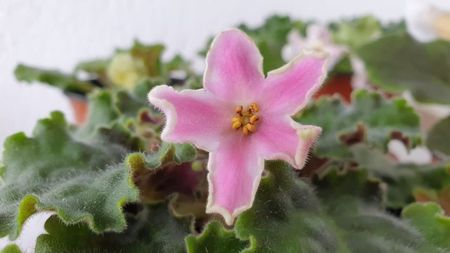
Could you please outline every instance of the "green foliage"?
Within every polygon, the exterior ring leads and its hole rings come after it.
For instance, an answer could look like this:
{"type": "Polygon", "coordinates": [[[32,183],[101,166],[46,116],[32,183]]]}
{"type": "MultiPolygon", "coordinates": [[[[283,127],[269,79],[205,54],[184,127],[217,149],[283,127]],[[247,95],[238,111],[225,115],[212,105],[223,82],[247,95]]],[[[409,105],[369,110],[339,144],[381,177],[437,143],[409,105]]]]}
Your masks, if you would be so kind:
{"type": "Polygon", "coordinates": [[[281,55],[281,51],[283,47],[287,42],[287,34],[293,29],[304,29],[304,23],[300,21],[294,21],[285,16],[273,16],[268,18],[263,25],[257,28],[251,28],[243,24],[238,27],[245,32],[254,40],[260,51],[264,59],[263,66],[264,72],[266,73],[271,70],[281,67],[285,63],[281,55]]]}
{"type": "Polygon", "coordinates": [[[189,222],[185,219],[179,219],[172,217],[166,206],[162,204],[154,206],[131,206],[125,209],[128,227],[122,233],[112,233],[94,234],[86,224],[67,225],[56,216],[50,217],[45,224],[46,234],[40,235],[37,240],[36,249],[36,253],[42,253],[65,252],[69,253],[84,252],[138,253],[143,252],[166,253],[184,253],[184,247],[183,239],[189,232],[189,222]]]}
{"type": "Polygon", "coordinates": [[[399,34],[389,34],[360,48],[357,52],[360,57],[364,60],[371,82],[375,85],[392,92],[397,92],[409,90],[418,101],[424,102],[450,104],[450,98],[450,66],[450,42],[442,41],[438,41],[426,44],[420,43],[416,41],[406,34],[401,33],[399,34]]]}
{"type": "Polygon", "coordinates": [[[248,247],[248,243],[244,241],[239,240],[235,235],[234,231],[227,230],[218,222],[212,222],[205,226],[204,230],[201,235],[195,236],[191,235],[185,238],[188,253],[212,253],[210,252],[219,253],[238,253],[248,247]]]}
{"type": "Polygon", "coordinates": [[[87,73],[94,74],[96,74],[100,76],[102,75],[106,75],[106,70],[109,63],[109,59],[96,59],[98,60],[94,60],[84,61],[76,65],[75,70],[75,72],[78,72],[83,71],[87,73]]]}
{"type": "Polygon", "coordinates": [[[355,144],[351,149],[354,159],[362,169],[366,170],[373,176],[385,182],[387,186],[386,201],[386,206],[393,208],[400,208],[414,201],[413,195],[416,188],[435,189],[440,189],[445,186],[450,184],[450,175],[448,165],[439,163],[426,165],[404,164],[399,164],[390,159],[381,151],[363,144],[355,144]]]}
{"type": "Polygon", "coordinates": [[[161,56],[165,48],[162,44],[147,45],[143,44],[138,41],[135,41],[132,47],[129,51],[133,58],[142,60],[146,68],[147,73],[149,77],[156,77],[161,76],[162,68],[161,56]]]}
{"type": "Polygon", "coordinates": [[[72,223],[86,220],[92,230],[97,232],[106,231],[122,231],[126,226],[122,211],[122,207],[126,202],[137,201],[137,193],[130,181],[128,171],[120,162],[123,156],[128,152],[136,148],[132,137],[126,130],[119,126],[111,128],[100,128],[86,141],[79,140],[70,129],[61,113],[55,112],[47,119],[40,120],[34,130],[33,137],[27,137],[22,132],[11,136],[5,141],[3,157],[5,169],[3,178],[5,183],[0,186],[0,235],[9,234],[12,239],[16,238],[20,232],[23,224],[28,217],[37,211],[46,210],[54,210],[65,222],[72,223]]]}
{"type": "Polygon", "coordinates": [[[112,85],[109,79],[108,80],[107,71],[108,66],[110,63],[110,59],[96,59],[94,60],[90,60],[81,62],[77,64],[74,70],[75,75],[79,75],[80,73],[84,73],[89,75],[89,78],[91,78],[100,84],[104,86],[110,86],[112,85]]]}
{"type": "MultiPolygon", "coordinates": [[[[143,76],[136,85],[143,82],[158,82],[158,84],[168,83],[172,84],[172,71],[181,71],[185,72],[187,80],[197,78],[190,66],[189,62],[179,55],[174,56],[173,58],[167,61],[162,61],[162,55],[165,47],[161,44],[157,44],[145,45],[136,40],[130,49],[118,49],[111,58],[89,60],[79,63],[71,74],[58,71],[32,67],[22,64],[18,65],[15,70],[15,75],[17,80],[30,83],[35,81],[47,84],[58,88],[66,92],[86,95],[92,92],[97,88],[108,88],[115,87],[120,84],[115,83],[108,75],[108,69],[114,56],[120,53],[129,53],[133,60],[143,65],[143,76]],[[77,77],[82,73],[88,75],[86,80],[77,77]]],[[[186,80],[177,80],[178,84],[184,84],[186,80]]]]}
{"type": "Polygon", "coordinates": [[[126,201],[137,201],[137,193],[132,184],[126,166],[121,165],[121,161],[128,152],[142,149],[141,142],[117,121],[121,113],[114,104],[115,97],[111,92],[102,91],[93,94],[90,98],[90,104],[88,121],[82,129],[74,129],[69,127],[61,113],[53,113],[49,119],[41,120],[36,127],[31,139],[20,133],[12,136],[5,142],[3,178],[5,183],[1,186],[0,195],[0,234],[5,235],[9,233],[13,239],[20,233],[23,222],[34,212],[42,210],[55,210],[65,222],[75,223],[85,219],[94,231],[119,231],[126,227],[121,208],[126,201]]]}
{"type": "Polygon", "coordinates": [[[414,203],[404,208],[401,216],[415,226],[436,249],[434,251],[429,247],[424,247],[422,252],[450,252],[450,242],[448,239],[450,235],[450,218],[444,215],[442,208],[438,205],[433,203],[428,203],[422,204],[418,203],[414,203]]]}
{"type": "Polygon", "coordinates": [[[428,146],[433,150],[440,152],[445,155],[450,156],[450,116],[448,116],[439,122],[434,126],[433,127],[428,134],[427,143],[428,146]]]}
{"type": "Polygon", "coordinates": [[[22,253],[22,252],[19,247],[15,244],[10,244],[8,245],[0,251],[0,253],[22,253]]]}
{"type": "Polygon", "coordinates": [[[87,120],[86,124],[82,125],[84,126],[78,130],[78,135],[89,137],[90,134],[95,134],[95,129],[99,127],[106,127],[110,125],[113,121],[119,117],[119,111],[115,109],[114,104],[113,97],[111,93],[106,91],[98,91],[89,98],[89,106],[87,120]]]}
{"type": "Polygon", "coordinates": [[[372,93],[365,90],[359,90],[353,93],[351,106],[345,105],[339,98],[326,98],[320,99],[309,106],[295,119],[302,124],[309,124],[321,126],[323,130],[322,134],[318,141],[315,151],[317,155],[322,157],[343,158],[349,158],[351,155],[348,145],[358,142],[365,142],[378,147],[383,150],[391,136],[392,132],[400,132],[405,136],[412,138],[413,141],[419,138],[419,119],[415,112],[407,103],[404,99],[387,100],[377,93],[372,93]]]}
{"type": "Polygon", "coordinates": [[[196,155],[196,149],[192,145],[188,144],[173,144],[163,143],[161,147],[159,148],[158,152],[148,155],[145,160],[147,165],[152,169],[158,168],[171,162],[175,162],[177,164],[181,164],[181,163],[193,161],[196,155]]]}
{"type": "MultiPolygon", "coordinates": [[[[148,103],[145,97],[149,90],[157,84],[159,84],[159,80],[145,80],[138,84],[132,92],[130,92],[119,90],[99,90],[89,95],[89,108],[87,118],[87,122],[81,127],[76,130],[77,136],[84,138],[88,138],[94,133],[96,128],[103,127],[109,127],[115,124],[119,124],[129,128],[133,125],[137,127],[142,113],[149,117],[153,116],[148,110],[148,103]]],[[[155,121],[151,127],[152,128],[156,128],[160,127],[155,121]]],[[[139,146],[139,150],[143,150],[143,148],[139,146]]],[[[132,131],[136,134],[137,131],[132,131]]],[[[145,142],[145,139],[140,140],[145,142]]]]}
{"type": "Polygon", "coordinates": [[[27,82],[29,83],[34,82],[40,82],[48,84],[59,88],[63,90],[68,92],[72,92],[81,94],[85,94],[94,90],[95,86],[89,82],[79,80],[74,76],[69,74],[65,74],[60,72],[56,70],[48,70],[29,66],[21,64],[16,67],[15,72],[14,71],[17,80],[27,82]]]}
{"type": "Polygon", "coordinates": [[[235,226],[236,232],[239,238],[250,240],[252,245],[245,252],[340,252],[416,252],[424,246],[432,247],[415,228],[406,223],[399,220],[385,212],[379,204],[380,192],[377,182],[368,180],[366,175],[361,172],[353,172],[343,176],[333,173],[329,174],[326,178],[316,180],[315,185],[319,194],[317,196],[311,186],[295,178],[289,167],[279,163],[271,163],[266,167],[270,172],[261,182],[253,207],[240,216],[235,226]]]}
{"type": "Polygon", "coordinates": [[[350,20],[346,20],[336,23],[331,26],[334,31],[333,36],[336,43],[343,44],[348,46],[352,48],[357,48],[371,41],[380,36],[382,32],[382,28],[380,23],[375,17],[371,16],[362,17],[350,20]]]}

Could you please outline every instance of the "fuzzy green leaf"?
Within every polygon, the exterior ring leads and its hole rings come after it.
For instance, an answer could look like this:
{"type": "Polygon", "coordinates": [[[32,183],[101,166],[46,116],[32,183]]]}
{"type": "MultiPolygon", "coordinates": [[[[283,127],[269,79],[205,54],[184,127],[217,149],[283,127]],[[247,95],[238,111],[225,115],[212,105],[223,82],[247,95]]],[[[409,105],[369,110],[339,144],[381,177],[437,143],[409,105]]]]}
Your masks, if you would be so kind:
{"type": "Polygon", "coordinates": [[[212,222],[206,226],[201,234],[197,236],[190,235],[185,239],[186,243],[187,251],[189,253],[238,253],[248,247],[248,242],[242,241],[237,238],[236,237],[234,232],[230,230],[226,230],[219,222],[212,222]]]}
{"type": "Polygon", "coordinates": [[[180,165],[193,161],[197,154],[196,150],[192,145],[188,144],[176,144],[162,143],[162,144],[158,151],[149,155],[145,156],[143,154],[139,153],[130,154],[126,159],[126,162],[130,168],[134,171],[148,170],[150,172],[158,170],[163,170],[167,166],[175,166],[180,165]]]}
{"type": "Polygon", "coordinates": [[[32,138],[20,133],[11,136],[5,141],[3,157],[5,169],[3,179],[5,183],[0,186],[0,237],[9,234],[14,240],[19,234],[23,224],[28,217],[37,211],[44,210],[54,210],[65,222],[73,223],[85,220],[92,230],[97,232],[108,231],[122,231],[126,226],[121,207],[128,201],[136,201],[138,194],[131,182],[128,171],[125,166],[119,163],[127,152],[136,149],[136,142],[127,130],[117,125],[107,128],[99,128],[86,140],[79,139],[70,128],[61,113],[53,112],[50,118],[40,120],[34,130],[32,138]]]}
{"type": "Polygon", "coordinates": [[[146,68],[146,74],[150,77],[159,77],[162,73],[162,54],[164,51],[165,47],[161,44],[146,45],[139,42],[140,41],[135,41],[132,47],[129,51],[133,58],[142,60],[146,68]]]}
{"type": "Polygon", "coordinates": [[[450,218],[444,214],[442,208],[438,205],[434,203],[415,203],[408,206],[404,209],[402,213],[402,217],[407,220],[417,228],[435,248],[439,249],[435,251],[430,251],[429,248],[424,248],[422,252],[450,252],[450,243],[449,239],[450,235],[450,218]]]}
{"type": "Polygon", "coordinates": [[[15,244],[10,244],[8,245],[0,251],[0,253],[22,253],[22,252],[19,247],[15,244]]]}
{"type": "Polygon", "coordinates": [[[355,162],[357,162],[361,168],[366,170],[373,176],[380,179],[387,184],[386,206],[393,208],[400,208],[414,201],[413,193],[416,188],[436,189],[440,189],[445,186],[450,184],[450,175],[448,165],[442,164],[417,165],[413,164],[399,164],[389,159],[384,153],[377,149],[369,147],[363,144],[355,144],[351,149],[355,162]]]}
{"type": "Polygon", "coordinates": [[[136,141],[138,146],[137,151],[150,151],[153,149],[149,143],[153,143],[157,146],[160,142],[158,134],[164,122],[161,115],[150,110],[148,103],[145,97],[148,93],[149,89],[155,85],[154,81],[148,80],[137,84],[136,89],[131,92],[120,90],[99,90],[89,94],[89,109],[86,123],[76,131],[77,137],[89,140],[92,134],[95,134],[96,130],[100,128],[110,128],[114,125],[120,125],[132,131],[136,138],[130,140],[136,141]]]}
{"type": "Polygon", "coordinates": [[[430,131],[428,135],[427,141],[427,145],[433,150],[440,152],[449,156],[450,156],[450,116],[446,118],[437,123],[430,131]]]}
{"type": "Polygon", "coordinates": [[[17,80],[26,82],[30,83],[36,81],[48,84],[49,85],[57,87],[65,91],[78,93],[85,94],[95,89],[95,87],[92,83],[79,80],[73,75],[65,74],[55,70],[49,70],[38,68],[32,67],[21,64],[16,67],[15,72],[14,71],[17,80]]]}
{"type": "Polygon", "coordinates": [[[374,39],[381,35],[382,29],[380,22],[376,18],[372,16],[366,16],[355,19],[342,21],[336,24],[335,24],[333,36],[335,41],[340,44],[344,44],[349,46],[353,48],[357,48],[374,39]]]}
{"type": "Polygon", "coordinates": [[[364,60],[370,79],[372,83],[388,91],[397,92],[405,90],[410,90],[415,98],[422,102],[440,103],[449,104],[450,102],[450,63],[450,42],[442,41],[438,41],[426,44],[418,42],[413,39],[406,33],[388,35],[364,46],[358,50],[358,55],[364,60]]]}
{"type": "Polygon", "coordinates": [[[88,111],[87,122],[78,131],[78,135],[85,138],[89,138],[93,134],[94,134],[96,129],[100,127],[107,127],[120,116],[120,112],[114,107],[114,100],[113,93],[109,91],[99,91],[89,96],[89,107],[88,111]]]}
{"type": "Polygon", "coordinates": [[[295,119],[302,124],[309,124],[321,126],[323,130],[322,134],[318,141],[315,151],[317,155],[321,156],[339,158],[347,158],[352,155],[345,142],[350,142],[347,144],[354,144],[354,142],[366,142],[384,149],[393,132],[400,132],[405,136],[410,137],[414,140],[420,138],[419,125],[419,119],[412,107],[410,107],[404,99],[385,100],[380,94],[371,92],[364,90],[357,90],[352,95],[352,105],[348,106],[343,103],[340,99],[334,98],[326,98],[320,99],[309,106],[295,119]],[[345,137],[353,135],[354,132],[357,135],[352,138],[345,137]]]}
{"type": "Polygon", "coordinates": [[[44,226],[48,234],[40,235],[37,240],[36,249],[36,253],[44,253],[63,252],[67,253],[88,252],[135,253],[145,252],[164,253],[183,253],[185,248],[183,239],[189,232],[189,221],[185,219],[178,219],[171,216],[165,204],[155,205],[157,206],[133,207],[126,209],[132,209],[141,208],[136,212],[126,211],[128,225],[126,230],[120,233],[112,233],[96,234],[92,232],[86,224],[65,225],[57,216],[51,216],[44,226]]]}
{"type": "Polygon", "coordinates": [[[135,98],[139,101],[146,104],[147,107],[148,105],[148,98],[147,96],[150,90],[154,87],[165,83],[165,80],[160,78],[152,78],[150,79],[146,79],[136,85],[133,90],[132,95],[135,98]]]}
{"type": "Polygon", "coordinates": [[[82,71],[92,74],[95,74],[100,76],[102,75],[106,75],[106,70],[109,63],[109,59],[97,59],[95,60],[91,60],[82,62],[76,65],[75,70],[75,72],[82,71]]]}
{"type": "Polygon", "coordinates": [[[359,172],[341,177],[337,173],[329,174],[326,178],[316,182],[318,197],[309,185],[297,179],[289,167],[278,163],[269,163],[267,176],[262,179],[255,201],[251,209],[243,213],[238,219],[235,227],[238,238],[251,241],[252,247],[244,251],[261,253],[278,252],[294,253],[305,252],[340,252],[344,253],[359,252],[415,252],[428,242],[412,227],[398,219],[384,212],[379,205],[379,189],[376,182],[367,181],[367,177],[359,172]]]}

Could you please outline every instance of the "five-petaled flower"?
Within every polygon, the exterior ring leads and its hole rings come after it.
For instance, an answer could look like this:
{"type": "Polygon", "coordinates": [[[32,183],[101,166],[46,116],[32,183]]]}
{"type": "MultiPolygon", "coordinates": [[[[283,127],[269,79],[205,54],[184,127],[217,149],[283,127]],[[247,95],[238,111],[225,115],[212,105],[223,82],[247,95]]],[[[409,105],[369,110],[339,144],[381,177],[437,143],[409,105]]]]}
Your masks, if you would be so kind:
{"type": "Polygon", "coordinates": [[[309,149],[321,132],[321,127],[299,124],[290,117],[303,108],[313,94],[320,86],[326,74],[325,57],[320,55],[300,55],[282,68],[269,72],[266,78],[262,70],[262,58],[256,46],[247,35],[235,29],[222,32],[215,38],[207,56],[207,65],[204,75],[204,89],[176,91],[171,87],[164,85],[153,88],[148,95],[149,101],[166,115],[166,125],[161,134],[162,141],[178,143],[189,142],[209,152],[208,170],[209,192],[207,213],[220,213],[230,226],[239,214],[251,207],[264,169],[264,160],[280,159],[286,161],[298,170],[304,166],[309,149]]]}

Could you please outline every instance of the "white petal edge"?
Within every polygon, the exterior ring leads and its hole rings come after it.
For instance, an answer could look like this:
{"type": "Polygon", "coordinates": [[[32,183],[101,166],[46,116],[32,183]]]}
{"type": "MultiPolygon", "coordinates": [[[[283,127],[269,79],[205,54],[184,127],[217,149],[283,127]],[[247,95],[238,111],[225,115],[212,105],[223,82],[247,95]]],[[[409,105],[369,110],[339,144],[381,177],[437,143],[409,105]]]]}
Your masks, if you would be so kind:
{"type": "MultiPolygon", "coordinates": [[[[213,159],[209,158],[207,166],[208,172],[207,181],[208,179],[208,188],[209,192],[208,197],[206,209],[206,213],[216,213],[221,215],[224,219],[226,224],[230,226],[234,223],[235,219],[242,213],[252,207],[261,179],[264,168],[264,159],[258,159],[256,166],[261,172],[256,178],[255,176],[252,186],[252,197],[249,202],[245,205],[241,207],[236,209],[231,214],[227,209],[212,203],[214,203],[214,199],[212,178],[212,174],[214,166],[213,163],[213,159]]],[[[212,157],[215,152],[210,152],[210,157],[212,157]]]]}
{"type": "Polygon", "coordinates": [[[274,153],[269,156],[264,157],[264,160],[281,160],[286,162],[290,164],[294,169],[299,170],[303,168],[306,163],[308,155],[310,151],[314,146],[322,132],[322,128],[317,126],[311,125],[303,125],[295,121],[291,117],[287,116],[285,118],[292,128],[294,128],[299,139],[303,136],[305,130],[312,130],[312,135],[307,137],[313,138],[311,147],[306,150],[302,149],[305,147],[299,143],[296,148],[296,152],[293,159],[288,155],[284,153],[274,153]]]}
{"type": "Polygon", "coordinates": [[[177,120],[177,113],[174,106],[165,99],[161,99],[158,95],[164,90],[174,90],[171,86],[165,85],[160,85],[153,88],[151,90],[148,94],[148,98],[149,102],[165,114],[166,122],[165,126],[161,134],[161,139],[164,141],[171,141],[166,137],[174,130],[177,120]]]}

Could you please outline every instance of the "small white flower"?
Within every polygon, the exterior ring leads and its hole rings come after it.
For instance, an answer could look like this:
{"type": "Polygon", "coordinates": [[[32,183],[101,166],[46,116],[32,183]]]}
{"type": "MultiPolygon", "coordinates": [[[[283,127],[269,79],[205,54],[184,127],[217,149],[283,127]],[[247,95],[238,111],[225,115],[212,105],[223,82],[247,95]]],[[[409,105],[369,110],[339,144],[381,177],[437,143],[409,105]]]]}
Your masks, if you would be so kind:
{"type": "Polygon", "coordinates": [[[422,165],[427,164],[432,162],[432,156],[430,152],[427,148],[423,146],[419,146],[415,148],[408,151],[404,143],[398,140],[394,139],[388,143],[388,149],[389,153],[393,155],[397,159],[399,163],[408,164],[413,164],[422,165]]]}
{"type": "Polygon", "coordinates": [[[306,36],[307,37],[303,37],[297,30],[292,30],[288,35],[287,39],[288,43],[283,47],[282,52],[282,58],[286,61],[290,61],[303,51],[317,53],[326,53],[328,56],[328,68],[329,70],[333,69],[335,65],[339,62],[348,50],[345,46],[339,45],[334,43],[330,32],[326,26],[319,24],[313,24],[307,27],[306,36]]]}
{"type": "Polygon", "coordinates": [[[450,40],[450,1],[446,0],[434,1],[433,2],[422,0],[410,0],[407,5],[405,18],[408,31],[415,39],[421,42],[430,42],[436,39],[441,39],[450,40]]]}

